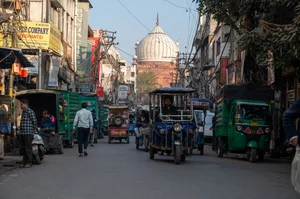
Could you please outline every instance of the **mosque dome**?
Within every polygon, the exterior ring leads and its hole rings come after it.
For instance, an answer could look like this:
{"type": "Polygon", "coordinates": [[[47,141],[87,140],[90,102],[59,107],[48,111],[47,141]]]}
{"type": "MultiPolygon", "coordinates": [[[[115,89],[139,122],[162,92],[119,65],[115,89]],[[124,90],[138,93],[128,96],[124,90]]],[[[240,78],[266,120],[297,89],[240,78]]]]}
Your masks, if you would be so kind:
{"type": "Polygon", "coordinates": [[[143,39],[139,42],[136,43],[136,53],[138,60],[138,62],[147,62],[156,61],[171,62],[176,60],[177,54],[179,50],[178,46],[162,29],[159,25],[158,21],[157,19],[157,24],[155,28],[143,39]]]}

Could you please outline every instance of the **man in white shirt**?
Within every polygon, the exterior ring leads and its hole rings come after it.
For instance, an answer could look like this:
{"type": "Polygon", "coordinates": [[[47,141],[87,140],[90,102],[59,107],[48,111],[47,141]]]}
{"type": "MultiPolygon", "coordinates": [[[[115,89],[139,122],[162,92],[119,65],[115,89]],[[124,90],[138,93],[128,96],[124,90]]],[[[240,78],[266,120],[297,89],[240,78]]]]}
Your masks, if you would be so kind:
{"type": "Polygon", "coordinates": [[[78,135],[78,144],[79,156],[82,157],[83,157],[82,150],[82,144],[84,144],[84,156],[86,156],[88,155],[87,151],[88,141],[88,135],[93,133],[93,121],[92,114],[89,110],[85,109],[87,108],[87,103],[85,102],[83,103],[82,104],[82,109],[79,111],[77,111],[74,121],[73,126],[73,134],[75,131],[77,125],[78,135]]]}

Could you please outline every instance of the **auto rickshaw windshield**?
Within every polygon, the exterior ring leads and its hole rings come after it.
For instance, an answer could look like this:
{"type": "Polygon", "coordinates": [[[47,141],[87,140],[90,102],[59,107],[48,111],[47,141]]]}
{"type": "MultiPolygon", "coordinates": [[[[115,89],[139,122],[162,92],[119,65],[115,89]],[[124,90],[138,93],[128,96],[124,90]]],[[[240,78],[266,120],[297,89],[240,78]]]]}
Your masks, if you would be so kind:
{"type": "Polygon", "coordinates": [[[268,117],[268,106],[266,105],[255,105],[241,104],[238,112],[237,117],[238,119],[253,120],[259,120],[266,121],[268,117]]]}

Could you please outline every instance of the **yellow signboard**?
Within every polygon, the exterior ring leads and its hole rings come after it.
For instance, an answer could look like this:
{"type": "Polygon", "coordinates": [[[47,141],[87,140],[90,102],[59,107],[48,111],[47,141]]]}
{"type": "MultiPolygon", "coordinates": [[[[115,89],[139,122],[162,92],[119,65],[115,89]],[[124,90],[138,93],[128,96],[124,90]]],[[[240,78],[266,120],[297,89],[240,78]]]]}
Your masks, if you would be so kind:
{"type": "Polygon", "coordinates": [[[57,27],[52,24],[50,26],[50,33],[49,48],[56,52],[56,53],[61,54],[62,54],[62,47],[61,36],[61,32],[57,27]]]}
{"type": "MultiPolygon", "coordinates": [[[[32,22],[22,21],[23,22],[19,22],[16,26],[17,26],[18,40],[16,41],[16,45],[15,47],[23,49],[38,49],[47,50],[51,49],[57,53],[62,55],[62,49],[61,45],[60,32],[54,25],[47,23],[32,22]]],[[[3,38],[3,34],[0,34],[0,46],[4,46],[3,38]]],[[[7,43],[8,47],[12,47],[11,41],[11,37],[8,37],[7,43]]]]}

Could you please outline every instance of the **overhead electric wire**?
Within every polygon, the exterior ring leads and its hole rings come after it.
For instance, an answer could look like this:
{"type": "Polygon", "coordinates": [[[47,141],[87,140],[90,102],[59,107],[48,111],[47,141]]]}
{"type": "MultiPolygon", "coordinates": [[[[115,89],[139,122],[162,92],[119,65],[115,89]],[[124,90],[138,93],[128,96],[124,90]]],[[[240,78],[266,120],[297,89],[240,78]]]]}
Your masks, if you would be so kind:
{"type": "MultiPolygon", "coordinates": [[[[189,9],[188,7],[181,6],[174,3],[170,1],[166,0],[161,0],[164,1],[175,6],[176,7],[181,8],[186,10],[190,10],[189,9]]],[[[198,10],[194,10],[192,11],[196,11],[198,10]]]]}
{"type": "Polygon", "coordinates": [[[126,55],[130,57],[130,60],[135,56],[125,51],[118,47],[115,47],[126,55]]]}
{"type": "MultiPolygon", "coordinates": [[[[117,0],[127,11],[128,12],[141,24],[144,28],[150,32],[152,31],[138,19],[125,5],[119,0],[117,0]]],[[[176,53],[180,50],[178,48],[178,51],[176,51],[166,43],[164,41],[160,40],[160,39],[155,33],[154,35],[159,41],[163,43],[171,50],[176,53]]]]}

